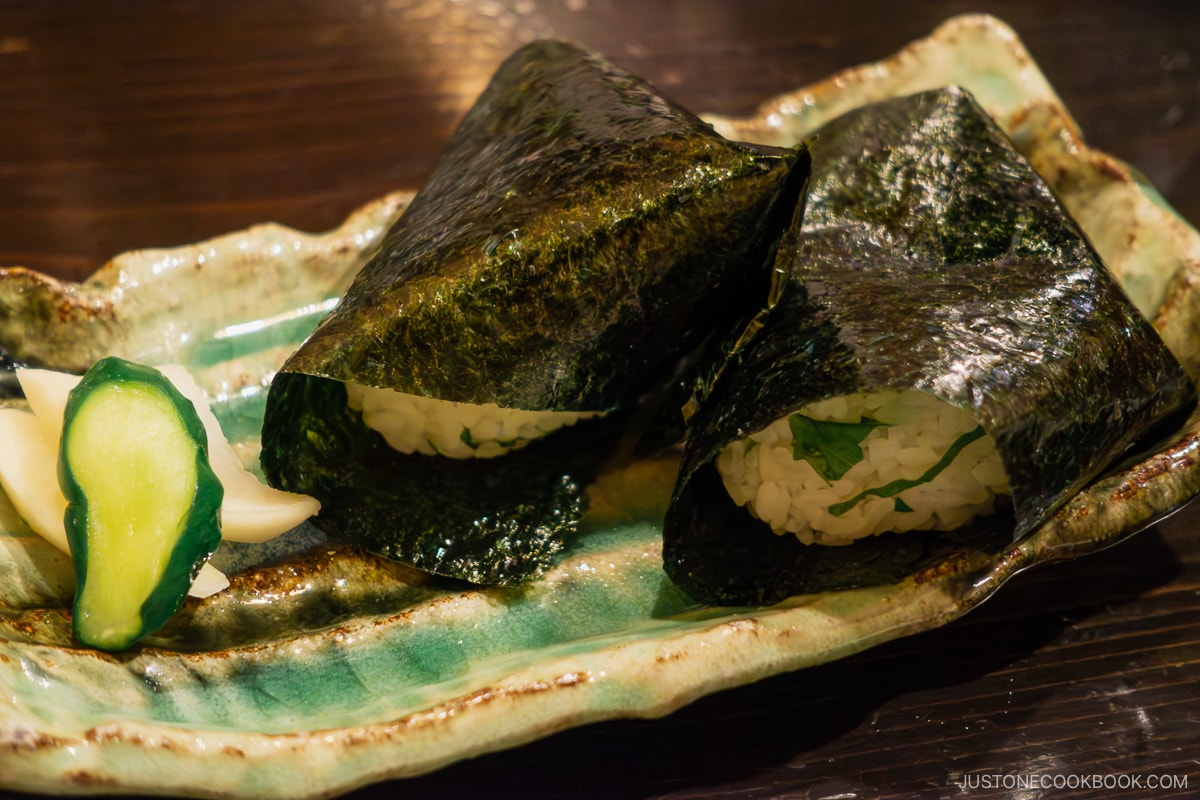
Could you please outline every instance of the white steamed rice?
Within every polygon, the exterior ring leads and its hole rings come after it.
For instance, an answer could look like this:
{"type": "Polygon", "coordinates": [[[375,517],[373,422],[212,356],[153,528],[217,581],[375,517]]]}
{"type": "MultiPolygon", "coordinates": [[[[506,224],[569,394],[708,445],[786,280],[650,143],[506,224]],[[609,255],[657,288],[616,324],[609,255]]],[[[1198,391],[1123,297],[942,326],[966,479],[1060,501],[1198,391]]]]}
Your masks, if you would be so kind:
{"type": "Polygon", "coordinates": [[[880,487],[897,480],[916,480],[938,463],[958,438],[978,427],[970,414],[927,393],[916,391],[886,391],[833,398],[806,406],[797,412],[814,420],[857,422],[864,418],[885,424],[874,428],[859,442],[864,458],[834,481],[825,480],[807,460],[792,457],[793,433],[787,417],[723,449],[715,463],[731,498],[778,533],[790,532],[806,543],[837,545],[889,531],[953,529],[994,510],[997,495],[1008,494],[1007,478],[991,437],[984,435],[962,448],[952,462],[930,480],[891,497],[868,495],[841,514],[831,513],[830,508],[860,496],[864,490],[880,487]]]}
{"type": "Polygon", "coordinates": [[[392,448],[400,452],[461,458],[492,458],[522,447],[530,442],[583,419],[599,416],[604,412],[532,411],[500,407],[496,404],[474,404],[440,400],[346,382],[348,406],[361,414],[366,425],[381,434],[392,448]]]}

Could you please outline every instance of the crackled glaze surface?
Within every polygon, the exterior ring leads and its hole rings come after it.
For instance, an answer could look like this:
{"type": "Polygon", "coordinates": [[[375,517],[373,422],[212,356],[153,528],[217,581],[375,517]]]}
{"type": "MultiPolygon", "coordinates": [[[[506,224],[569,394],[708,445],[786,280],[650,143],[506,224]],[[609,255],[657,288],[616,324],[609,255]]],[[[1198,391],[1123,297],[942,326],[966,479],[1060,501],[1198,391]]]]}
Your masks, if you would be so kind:
{"type": "MultiPolygon", "coordinates": [[[[967,550],[897,585],[803,597],[766,609],[706,609],[693,606],[661,574],[657,523],[674,474],[670,459],[639,463],[595,486],[586,532],[544,579],[522,590],[482,591],[444,584],[300,529],[266,548],[228,548],[219,557],[235,574],[229,592],[189,604],[184,613],[141,647],[118,656],[73,648],[67,611],[74,581],[67,560],[27,531],[6,500],[0,502],[0,679],[0,788],[50,792],[153,792],[199,796],[287,797],[327,795],[391,777],[419,774],[474,755],[520,744],[574,725],[622,716],[657,717],[711,692],[831,660],[956,619],[1030,565],[1085,555],[1137,531],[1192,497],[1200,487],[1200,434],[1195,420],[1154,455],[1104,479],[1076,498],[1050,523],[997,557],[967,550]]],[[[337,231],[315,238],[268,226],[183,248],[121,255],[85,284],[69,285],[19,269],[0,273],[0,323],[27,330],[19,357],[76,369],[105,351],[150,361],[184,361],[214,395],[222,423],[253,463],[264,385],[368,253],[409,196],[401,193],[364,208],[337,231]],[[184,301],[202,290],[214,300],[199,307],[184,301]]],[[[748,120],[712,119],[729,134],[783,144],[796,141],[846,105],[953,81],[975,92],[1052,184],[1193,375],[1200,358],[1190,336],[1200,239],[1121,163],[1090,149],[1011,30],[988,18],[959,18],[898,55],[769,102],[748,120]]]]}

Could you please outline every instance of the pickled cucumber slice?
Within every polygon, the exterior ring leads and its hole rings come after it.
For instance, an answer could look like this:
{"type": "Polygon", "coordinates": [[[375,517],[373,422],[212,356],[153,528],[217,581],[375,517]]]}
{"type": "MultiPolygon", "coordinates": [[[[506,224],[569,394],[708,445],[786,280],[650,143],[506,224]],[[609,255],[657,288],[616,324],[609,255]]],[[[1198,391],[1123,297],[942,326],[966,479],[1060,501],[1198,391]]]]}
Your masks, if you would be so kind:
{"type": "Polygon", "coordinates": [[[98,361],[69,395],[59,453],[59,482],[68,503],[64,521],[78,580],[74,606],[74,631],[81,643],[107,650],[122,650],[163,625],[180,607],[195,576],[220,543],[219,514],[224,489],[209,465],[206,431],[193,406],[159,371],[116,358],[98,361]]]}
{"type": "MultiPolygon", "coordinates": [[[[319,511],[320,503],[310,496],[281,491],[266,485],[245,467],[233,447],[225,437],[220,424],[210,408],[210,399],[189,372],[181,365],[171,364],[154,367],[186,398],[191,401],[207,433],[209,462],[225,489],[221,512],[222,540],[253,543],[263,542],[289,531],[319,511]]],[[[80,376],[43,369],[22,367],[16,370],[19,383],[33,413],[12,409],[10,413],[17,417],[10,426],[27,425],[31,416],[54,452],[51,462],[56,462],[67,397],[80,380],[80,376]]],[[[23,485],[28,483],[20,473],[42,467],[40,461],[32,456],[25,462],[0,450],[0,484],[5,480],[10,470],[23,485]],[[11,460],[11,470],[5,468],[11,460]]],[[[0,441],[4,440],[5,421],[3,413],[9,409],[0,409],[0,441]]],[[[49,468],[54,493],[59,494],[53,463],[49,468]]],[[[48,539],[53,536],[31,522],[31,526],[48,539]]],[[[55,525],[61,529],[63,516],[60,510],[55,525]]],[[[67,546],[63,533],[61,548],[66,552],[67,546]]],[[[20,512],[22,502],[14,498],[20,512]]],[[[28,437],[33,433],[21,431],[28,437]]]]}

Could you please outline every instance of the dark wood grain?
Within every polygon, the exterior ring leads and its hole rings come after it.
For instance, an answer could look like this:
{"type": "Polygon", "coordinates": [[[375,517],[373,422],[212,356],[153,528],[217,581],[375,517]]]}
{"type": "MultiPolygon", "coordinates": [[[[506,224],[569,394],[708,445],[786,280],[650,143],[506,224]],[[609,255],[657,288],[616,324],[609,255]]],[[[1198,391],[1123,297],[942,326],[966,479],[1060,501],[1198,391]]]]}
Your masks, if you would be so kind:
{"type": "Polygon", "coordinates": [[[178,245],[271,219],[312,232],[333,227],[354,208],[396,187],[415,187],[428,172],[442,142],[500,60],[528,37],[553,34],[578,39],[650,79],[688,108],[743,113],[770,95],[798,87],[846,66],[889,54],[947,17],[968,10],[992,10],[1015,25],[1094,143],[1139,165],[1188,217],[1200,217],[1200,58],[1195,9],[1190,3],[1089,3],[1063,7],[1042,2],[917,4],[896,15],[888,4],[694,0],[656,3],[576,0],[500,3],[489,0],[394,0],[390,2],[128,2],[90,6],[53,1],[0,5],[0,265],[22,265],[80,279],[120,251],[141,247],[178,245]]]}
{"type": "MultiPolygon", "coordinates": [[[[0,265],[22,265],[80,280],[123,249],[181,244],[271,220],[314,232],[335,226],[354,208],[391,190],[418,186],[450,131],[500,60],[525,39],[546,35],[574,37],[648,79],[695,111],[748,112],[760,101],[850,65],[885,56],[955,13],[989,10],[1014,25],[1094,145],[1138,165],[1188,220],[1200,223],[1200,5],[1191,2],[821,3],[786,1],[451,0],[71,3],[1,1],[0,6],[0,265]]],[[[706,698],[668,718],[593,725],[416,779],[363,789],[355,797],[792,797],[833,798],[984,797],[1192,797],[1200,791],[1200,511],[1193,508],[1103,554],[1019,576],[982,608],[944,629],[884,646],[854,658],[706,698]],[[1182,775],[1187,789],[1009,791],[957,786],[964,776],[1182,775]]]]}

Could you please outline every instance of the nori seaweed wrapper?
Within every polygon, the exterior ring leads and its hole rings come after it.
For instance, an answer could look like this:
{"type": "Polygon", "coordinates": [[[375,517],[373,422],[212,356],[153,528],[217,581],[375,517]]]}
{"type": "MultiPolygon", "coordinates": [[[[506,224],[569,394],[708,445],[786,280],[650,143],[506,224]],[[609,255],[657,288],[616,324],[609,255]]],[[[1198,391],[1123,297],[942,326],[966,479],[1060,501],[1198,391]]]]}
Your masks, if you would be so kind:
{"type": "Polygon", "coordinates": [[[1041,525],[1058,507],[1144,438],[1180,423],[1195,403],[1195,388],[1148,322],[1139,314],[1040,176],[964,90],[951,88],[873,104],[829,122],[810,142],[814,168],[803,220],[796,219],[779,246],[777,268],[788,274],[778,300],[760,319],[761,329],[730,357],[698,408],[664,528],[664,563],[673,580],[699,601],[720,604],[765,604],[793,594],[898,580],[935,554],[975,536],[1000,545],[1041,525]],[[805,545],[791,534],[777,535],[730,499],[712,460],[727,445],[821,398],[885,389],[926,391],[971,413],[994,440],[1009,477],[1013,510],[950,533],[886,533],[844,546],[805,545]]]}
{"type": "Polygon", "coordinates": [[[730,143],[695,116],[664,99],[648,84],[571,43],[548,39],[526,46],[506,60],[449,141],[432,174],[338,304],[276,376],[268,397],[263,436],[263,466],[272,484],[319,497],[324,507],[316,522],[330,532],[426,570],[482,583],[521,581],[545,567],[582,515],[582,494],[640,400],[658,390],[708,343],[720,340],[763,306],[769,289],[774,247],[802,195],[808,173],[807,151],[730,143]],[[606,418],[579,423],[521,451],[477,462],[394,453],[344,405],[346,381],[437,399],[528,410],[608,411],[606,418]]]}
{"type": "Polygon", "coordinates": [[[5,399],[23,396],[15,371],[19,365],[4,347],[0,345],[0,399],[5,399]]]}

